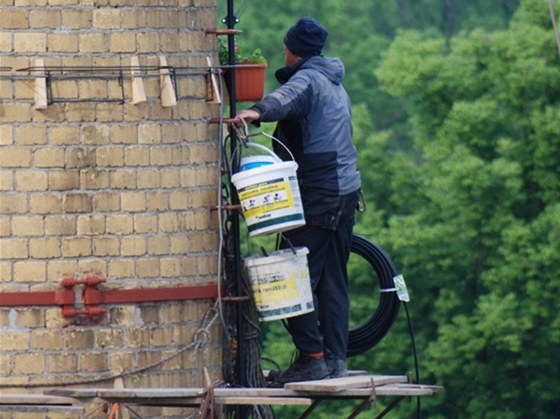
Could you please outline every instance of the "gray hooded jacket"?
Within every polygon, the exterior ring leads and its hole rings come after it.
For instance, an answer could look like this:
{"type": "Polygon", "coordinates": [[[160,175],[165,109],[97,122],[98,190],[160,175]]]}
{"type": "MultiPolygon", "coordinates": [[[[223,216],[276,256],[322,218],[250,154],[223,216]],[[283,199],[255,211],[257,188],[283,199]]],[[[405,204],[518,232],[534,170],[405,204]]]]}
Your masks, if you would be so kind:
{"type": "MultiPolygon", "coordinates": [[[[278,70],[276,76],[282,85],[251,107],[261,115],[261,122],[279,121],[274,136],[289,148],[298,164],[298,175],[304,206],[308,207],[314,202],[325,203],[325,198],[336,198],[358,190],[361,184],[360,175],[357,169],[357,153],[352,141],[352,117],[350,100],[342,84],[345,73],[343,64],[339,59],[314,56],[278,70]]],[[[290,156],[280,147],[275,146],[276,152],[286,161],[290,156]]]]}

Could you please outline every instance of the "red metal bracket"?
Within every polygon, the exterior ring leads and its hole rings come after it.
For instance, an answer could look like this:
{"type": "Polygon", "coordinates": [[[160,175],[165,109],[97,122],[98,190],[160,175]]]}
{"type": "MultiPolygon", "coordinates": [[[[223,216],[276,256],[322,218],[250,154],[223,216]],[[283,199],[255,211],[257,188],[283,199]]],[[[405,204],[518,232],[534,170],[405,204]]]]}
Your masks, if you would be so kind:
{"type": "MultiPolygon", "coordinates": [[[[71,278],[64,278],[61,283],[62,289],[51,291],[7,292],[0,292],[0,307],[29,306],[45,306],[54,305],[62,307],[62,315],[67,318],[79,316],[98,317],[105,315],[108,310],[98,305],[105,304],[174,301],[198,299],[218,299],[218,286],[214,284],[174,287],[105,290],[99,289],[100,285],[106,282],[105,278],[92,276],[81,279],[71,278]],[[80,297],[82,301],[76,301],[74,287],[79,285],[84,286],[80,297]]],[[[222,288],[222,294],[226,291],[222,288]]]]}
{"type": "Polygon", "coordinates": [[[105,315],[107,311],[105,308],[98,307],[94,304],[88,304],[84,298],[88,290],[96,290],[97,286],[106,282],[106,279],[95,276],[82,279],[66,278],[62,280],[62,286],[68,290],[72,290],[77,285],[85,285],[81,295],[81,302],[86,306],[83,308],[76,308],[75,302],[71,305],[64,305],[62,309],[62,314],[65,318],[78,316],[97,317],[105,315]]]}
{"type": "Polygon", "coordinates": [[[234,118],[212,118],[208,120],[210,124],[215,124],[224,123],[233,124],[238,121],[234,118]]]}
{"type": "Polygon", "coordinates": [[[206,29],[205,32],[206,35],[212,34],[217,35],[232,35],[241,34],[242,32],[241,30],[233,29],[206,29]]]}
{"type": "Polygon", "coordinates": [[[102,283],[106,283],[106,279],[94,276],[95,277],[88,277],[80,280],[73,278],[66,278],[62,280],[62,286],[65,288],[71,288],[79,284],[83,284],[87,287],[95,287],[102,283]]]}
{"type": "Polygon", "coordinates": [[[74,305],[74,292],[70,289],[61,289],[54,291],[44,291],[22,292],[0,292],[0,306],[27,306],[62,305],[74,305]]]}
{"type": "Polygon", "coordinates": [[[106,314],[107,310],[103,308],[99,307],[87,307],[83,309],[77,309],[72,306],[64,306],[62,309],[62,313],[65,318],[71,317],[82,316],[80,315],[91,317],[96,317],[101,316],[106,314]]]}

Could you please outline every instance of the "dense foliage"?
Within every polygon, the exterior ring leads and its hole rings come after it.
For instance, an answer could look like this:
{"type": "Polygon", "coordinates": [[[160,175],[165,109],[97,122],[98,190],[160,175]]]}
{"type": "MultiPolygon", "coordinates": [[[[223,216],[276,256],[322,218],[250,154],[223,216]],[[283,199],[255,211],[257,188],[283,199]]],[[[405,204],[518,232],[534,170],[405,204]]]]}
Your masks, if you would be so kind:
{"type": "MultiPolygon", "coordinates": [[[[331,36],[326,55],[338,55],[344,60],[348,74],[346,84],[354,103],[355,141],[358,148],[368,210],[360,215],[356,231],[383,246],[406,277],[412,299],[409,306],[414,323],[421,368],[421,381],[445,386],[445,394],[422,400],[423,416],[434,418],[554,418],[560,410],[560,146],[560,61],[547,5],[543,0],[504,1],[468,0],[385,1],[349,2],[337,0],[297,1],[267,2],[266,22],[259,2],[246,2],[239,26],[254,46],[261,48],[274,69],[281,65],[281,38],[295,16],[313,14],[329,28],[331,36]]],[[[350,367],[377,373],[401,374],[413,370],[410,341],[403,315],[378,347],[349,360],[350,367]]],[[[352,260],[353,322],[363,321],[377,299],[370,292],[372,278],[352,260]]],[[[271,322],[262,333],[265,354],[286,366],[291,346],[279,322],[271,322]]],[[[345,416],[353,406],[334,404],[323,417],[345,416]]],[[[403,403],[393,417],[414,417],[414,404],[403,403]]],[[[560,1],[553,1],[558,20],[560,1]]]]}

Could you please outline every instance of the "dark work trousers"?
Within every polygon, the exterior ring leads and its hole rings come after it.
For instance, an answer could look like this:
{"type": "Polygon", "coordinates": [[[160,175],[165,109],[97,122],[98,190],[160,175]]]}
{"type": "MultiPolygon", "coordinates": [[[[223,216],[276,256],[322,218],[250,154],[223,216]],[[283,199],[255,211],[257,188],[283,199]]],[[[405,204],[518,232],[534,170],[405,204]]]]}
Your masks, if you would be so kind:
{"type": "Polygon", "coordinates": [[[306,215],[306,225],[290,231],[284,232],[281,247],[287,248],[286,238],[295,247],[306,246],[309,250],[308,261],[315,311],[287,319],[290,333],[297,349],[304,353],[313,353],[324,352],[328,357],[345,360],[348,342],[349,312],[348,278],[346,266],[350,255],[352,234],[359,193],[357,191],[337,198],[337,205],[320,214],[306,215]]]}

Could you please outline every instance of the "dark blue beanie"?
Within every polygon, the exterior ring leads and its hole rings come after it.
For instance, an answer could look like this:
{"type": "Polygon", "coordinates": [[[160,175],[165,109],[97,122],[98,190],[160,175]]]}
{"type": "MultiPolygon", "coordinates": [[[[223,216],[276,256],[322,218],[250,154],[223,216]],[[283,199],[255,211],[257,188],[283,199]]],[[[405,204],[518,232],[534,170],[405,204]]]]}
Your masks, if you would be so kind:
{"type": "Polygon", "coordinates": [[[319,21],[310,16],[306,16],[299,19],[297,23],[288,30],[284,40],[286,47],[294,54],[299,57],[304,58],[312,56],[320,55],[328,35],[328,31],[323,27],[319,21]]]}

